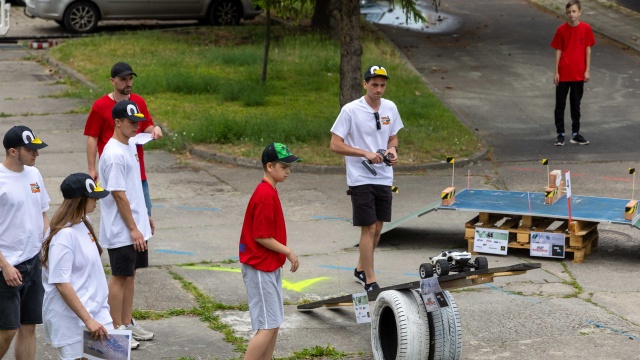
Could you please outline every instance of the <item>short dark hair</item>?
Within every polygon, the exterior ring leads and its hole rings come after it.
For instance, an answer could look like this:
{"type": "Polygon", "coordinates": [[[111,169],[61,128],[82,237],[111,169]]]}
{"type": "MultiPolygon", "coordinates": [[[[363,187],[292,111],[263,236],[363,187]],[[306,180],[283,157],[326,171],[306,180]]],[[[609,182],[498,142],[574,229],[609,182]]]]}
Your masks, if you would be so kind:
{"type": "Polygon", "coordinates": [[[581,9],[581,4],[579,0],[569,0],[567,4],[566,5],[566,10],[568,10],[571,6],[576,5],[580,11],[581,9]]]}

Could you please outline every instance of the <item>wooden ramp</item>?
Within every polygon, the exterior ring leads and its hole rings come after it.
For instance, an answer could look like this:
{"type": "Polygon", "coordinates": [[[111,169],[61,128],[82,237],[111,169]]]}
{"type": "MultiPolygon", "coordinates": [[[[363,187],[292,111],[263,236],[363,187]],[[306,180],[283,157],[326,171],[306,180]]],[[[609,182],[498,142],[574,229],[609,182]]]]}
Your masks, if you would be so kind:
{"type": "Polygon", "coordinates": [[[430,204],[416,211],[406,215],[403,217],[388,223],[384,223],[381,232],[381,234],[389,231],[407,222],[422,216],[428,213],[436,210],[441,203],[442,202],[438,201],[430,204]]]}
{"type": "MultiPolygon", "coordinates": [[[[438,278],[440,286],[443,290],[448,290],[478,285],[493,282],[494,277],[520,275],[526,273],[526,271],[537,269],[541,267],[541,263],[521,263],[515,265],[460,273],[443,276],[438,278]]],[[[296,306],[300,310],[308,310],[323,307],[351,306],[353,301],[352,294],[342,296],[318,301],[296,306]]],[[[420,280],[412,282],[385,287],[378,290],[369,292],[368,297],[369,301],[375,301],[379,293],[388,290],[415,289],[420,288],[420,280]]]]}

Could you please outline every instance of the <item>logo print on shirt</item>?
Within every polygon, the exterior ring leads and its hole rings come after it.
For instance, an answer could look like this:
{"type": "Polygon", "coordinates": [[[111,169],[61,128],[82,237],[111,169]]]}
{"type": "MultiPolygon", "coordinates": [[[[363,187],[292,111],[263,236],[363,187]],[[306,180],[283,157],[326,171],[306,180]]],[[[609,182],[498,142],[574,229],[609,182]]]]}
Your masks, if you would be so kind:
{"type": "Polygon", "coordinates": [[[91,232],[86,233],[90,236],[89,237],[93,243],[94,241],[95,243],[95,239],[91,233],[91,232]]]}
{"type": "Polygon", "coordinates": [[[33,193],[40,193],[40,187],[38,183],[36,182],[30,184],[32,194],[33,193]]]}
{"type": "Polygon", "coordinates": [[[382,116],[381,119],[382,125],[389,125],[391,120],[389,116],[382,116]]]}

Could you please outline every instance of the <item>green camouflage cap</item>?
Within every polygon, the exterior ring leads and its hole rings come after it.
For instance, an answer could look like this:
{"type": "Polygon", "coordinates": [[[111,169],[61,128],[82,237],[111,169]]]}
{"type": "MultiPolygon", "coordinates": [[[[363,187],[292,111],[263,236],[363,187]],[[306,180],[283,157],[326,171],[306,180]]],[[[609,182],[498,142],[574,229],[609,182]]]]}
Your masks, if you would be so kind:
{"type": "Polygon", "coordinates": [[[292,154],[290,150],[283,144],[274,142],[266,146],[263,152],[262,157],[262,163],[265,164],[276,161],[284,163],[289,164],[296,162],[301,161],[301,159],[292,154]]]}

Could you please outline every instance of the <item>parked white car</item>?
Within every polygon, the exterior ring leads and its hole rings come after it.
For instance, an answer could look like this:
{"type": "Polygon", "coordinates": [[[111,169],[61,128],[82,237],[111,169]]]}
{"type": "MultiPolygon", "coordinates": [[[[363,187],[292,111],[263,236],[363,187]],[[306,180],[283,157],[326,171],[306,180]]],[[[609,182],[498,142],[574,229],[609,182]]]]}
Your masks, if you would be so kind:
{"type": "Polygon", "coordinates": [[[419,266],[419,273],[421,278],[428,278],[433,276],[434,272],[439,276],[443,276],[448,275],[450,271],[459,272],[465,272],[470,271],[473,269],[477,270],[488,269],[488,261],[486,257],[476,257],[472,263],[471,260],[471,255],[468,251],[454,250],[446,250],[438,255],[429,258],[432,263],[424,263],[419,266]]]}
{"type": "Polygon", "coordinates": [[[253,6],[250,0],[109,0],[26,0],[25,14],[29,16],[53,20],[73,33],[88,33],[94,31],[100,20],[137,20],[144,19],[167,20],[199,20],[214,25],[236,25],[242,19],[253,19],[262,12],[253,6]]]}

